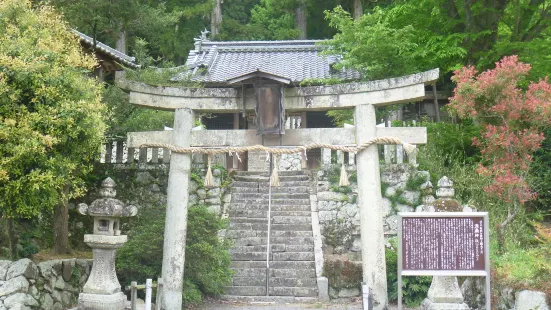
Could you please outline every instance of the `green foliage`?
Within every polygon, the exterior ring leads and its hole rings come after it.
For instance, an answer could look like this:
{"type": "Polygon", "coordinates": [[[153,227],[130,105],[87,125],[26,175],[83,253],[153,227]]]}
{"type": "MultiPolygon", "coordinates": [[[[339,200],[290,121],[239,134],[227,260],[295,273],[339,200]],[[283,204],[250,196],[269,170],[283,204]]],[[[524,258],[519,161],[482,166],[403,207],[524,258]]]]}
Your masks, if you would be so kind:
{"type": "Polygon", "coordinates": [[[551,128],[545,128],[544,133],[545,139],[542,143],[541,148],[534,154],[532,163],[530,166],[530,171],[528,175],[527,180],[530,186],[538,195],[535,200],[527,203],[527,207],[536,209],[546,213],[548,216],[551,212],[551,191],[548,189],[551,188],[551,164],[551,128]]]}
{"type": "Polygon", "coordinates": [[[332,11],[325,12],[331,26],[336,28],[338,32],[331,41],[326,42],[329,48],[325,54],[341,54],[344,60],[336,65],[340,68],[344,67],[357,69],[364,74],[365,78],[370,80],[390,77],[388,75],[399,76],[418,71],[418,62],[420,55],[419,43],[416,43],[415,30],[412,26],[400,27],[394,27],[389,19],[382,10],[377,9],[371,14],[366,14],[358,21],[354,21],[350,15],[339,6],[332,11]]]}
{"type": "Polygon", "coordinates": [[[105,108],[101,101],[101,85],[87,75],[97,64],[94,58],[84,55],[78,42],[58,15],[49,7],[32,8],[30,1],[0,1],[0,27],[3,31],[0,37],[0,159],[0,213],[9,217],[34,217],[42,210],[50,209],[66,200],[83,195],[85,190],[84,176],[91,171],[91,164],[97,157],[106,127],[104,121],[105,108]]]}
{"type": "MultiPolygon", "coordinates": [[[[47,2],[59,9],[63,13],[72,27],[102,42],[114,47],[116,42],[122,35],[126,36],[129,47],[139,43],[139,37],[149,41],[155,56],[172,59],[187,52],[178,50],[178,46],[174,46],[177,41],[174,37],[181,32],[173,31],[187,11],[191,9],[191,4],[184,9],[179,7],[181,3],[173,7],[170,2],[155,2],[139,0],[124,0],[118,1],[96,0],[82,0],[78,1],[66,0],[53,0],[47,2]]],[[[196,25],[197,33],[202,25],[196,25]]]]}
{"type": "Polygon", "coordinates": [[[419,187],[423,184],[425,183],[425,178],[424,176],[419,174],[415,174],[408,179],[406,183],[406,189],[409,190],[419,190],[419,187]]]}
{"type": "MultiPolygon", "coordinates": [[[[402,277],[403,293],[403,299],[406,306],[412,308],[418,307],[424,299],[425,299],[433,277],[419,276],[402,277]]],[[[395,250],[386,248],[385,254],[387,277],[387,284],[389,299],[391,301],[397,301],[398,295],[398,286],[397,253],[395,250]]]]}
{"type": "MultiPolygon", "coordinates": [[[[222,293],[222,289],[231,280],[231,273],[229,266],[231,262],[228,250],[230,245],[227,241],[219,238],[218,231],[227,227],[227,222],[218,218],[215,214],[210,213],[205,206],[194,206],[189,208],[186,248],[185,280],[184,289],[184,300],[189,303],[200,302],[203,295],[216,295],[222,293]]],[[[133,281],[144,282],[147,277],[155,279],[161,276],[165,211],[163,206],[151,206],[147,208],[141,208],[137,216],[129,220],[128,227],[129,240],[117,253],[117,271],[120,281],[127,284],[133,281]]]]}
{"type": "Polygon", "coordinates": [[[229,268],[231,260],[228,250],[230,246],[229,241],[219,238],[218,231],[227,227],[227,221],[219,219],[216,215],[208,211],[207,207],[201,206],[194,206],[189,209],[189,217],[186,252],[186,267],[185,274],[197,287],[203,294],[214,295],[222,294],[224,286],[228,285],[231,278],[231,272],[229,268]]]}
{"type": "Polygon", "coordinates": [[[338,289],[347,288],[356,288],[360,287],[362,280],[362,269],[361,264],[357,263],[347,260],[327,260],[327,258],[324,262],[324,266],[323,275],[328,278],[328,282],[330,286],[338,289]]]}
{"type": "Polygon", "coordinates": [[[343,66],[355,68],[366,73],[369,79],[396,76],[437,67],[441,69],[444,75],[466,64],[473,64],[485,69],[493,66],[494,62],[507,55],[518,54],[521,60],[532,63],[539,69],[531,74],[533,79],[550,75],[549,57],[551,34],[551,24],[549,20],[549,5],[544,1],[531,2],[521,1],[501,1],[483,5],[469,4],[456,0],[449,1],[439,0],[414,0],[392,2],[388,4],[381,4],[372,9],[359,20],[354,22],[346,11],[338,7],[332,11],[326,12],[326,17],[338,33],[328,43],[331,47],[330,52],[343,55],[343,66]]]}
{"type": "Polygon", "coordinates": [[[333,118],[333,122],[336,127],[344,127],[344,123],[350,124],[354,124],[354,110],[350,109],[345,109],[347,110],[331,110],[326,113],[329,117],[333,118]]]}

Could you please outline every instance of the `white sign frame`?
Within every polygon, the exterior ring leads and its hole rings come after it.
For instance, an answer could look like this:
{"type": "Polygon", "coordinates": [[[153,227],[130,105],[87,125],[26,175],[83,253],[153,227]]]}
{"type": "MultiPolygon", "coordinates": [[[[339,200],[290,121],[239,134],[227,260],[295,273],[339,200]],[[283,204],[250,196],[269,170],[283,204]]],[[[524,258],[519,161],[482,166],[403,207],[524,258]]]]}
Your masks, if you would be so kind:
{"type": "Polygon", "coordinates": [[[490,251],[489,234],[489,216],[488,212],[398,212],[398,219],[398,267],[398,310],[402,310],[402,276],[481,276],[485,277],[486,310],[491,310],[490,262],[489,255],[490,251]],[[485,270],[474,270],[476,271],[467,270],[403,270],[402,235],[402,230],[403,218],[412,218],[414,217],[437,218],[442,218],[446,217],[451,218],[458,217],[460,218],[465,217],[469,218],[478,217],[483,219],[484,229],[484,250],[485,270]]]}

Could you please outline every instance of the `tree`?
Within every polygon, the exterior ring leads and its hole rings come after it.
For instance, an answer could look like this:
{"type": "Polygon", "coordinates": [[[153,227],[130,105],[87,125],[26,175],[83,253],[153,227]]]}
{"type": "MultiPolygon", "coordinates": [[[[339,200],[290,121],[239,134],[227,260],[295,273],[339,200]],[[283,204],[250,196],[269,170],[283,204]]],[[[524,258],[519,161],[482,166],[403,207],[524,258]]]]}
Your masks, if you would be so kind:
{"type": "Polygon", "coordinates": [[[68,234],[68,200],[84,194],[85,188],[84,176],[91,171],[91,164],[98,156],[106,127],[104,121],[105,108],[101,101],[101,84],[87,75],[98,65],[94,58],[83,54],[78,40],[56,12],[49,6],[33,8],[30,1],[6,0],[0,3],[0,27],[3,31],[0,37],[0,159],[0,213],[7,218],[27,218],[36,216],[43,210],[54,210],[54,253],[64,253],[69,251],[68,234]]]}
{"type": "Polygon", "coordinates": [[[545,79],[530,83],[526,90],[520,89],[519,84],[528,76],[531,66],[518,61],[518,56],[509,56],[496,63],[496,68],[477,75],[476,70],[471,66],[457,70],[452,79],[457,85],[449,107],[462,118],[474,119],[484,127],[480,138],[473,139],[473,144],[480,147],[483,161],[479,165],[478,172],[493,178],[492,183],[484,189],[489,195],[496,196],[508,205],[507,217],[497,228],[499,245],[503,248],[505,228],[515,217],[524,203],[535,198],[537,194],[528,186],[527,177],[533,154],[541,147],[544,136],[542,130],[551,122],[551,84],[545,79]]]}
{"type": "Polygon", "coordinates": [[[178,53],[177,48],[174,44],[177,33],[177,25],[184,12],[176,6],[168,7],[167,3],[161,2],[156,4],[150,1],[140,0],[122,0],[118,1],[100,0],[82,0],[78,1],[66,0],[54,0],[46,2],[51,4],[63,13],[71,27],[89,35],[93,38],[116,48],[123,53],[128,53],[133,47],[134,39],[138,37],[146,39],[149,43],[156,57],[162,57],[172,59],[178,53]]]}
{"type": "Polygon", "coordinates": [[[387,61],[400,62],[399,58],[410,58],[409,70],[419,71],[439,67],[444,75],[464,65],[475,65],[483,70],[489,68],[497,61],[506,55],[517,54],[521,60],[539,64],[532,74],[533,79],[551,74],[551,65],[548,60],[548,56],[551,52],[551,2],[547,0],[523,0],[519,1],[505,0],[480,2],[452,0],[412,0],[410,1],[396,1],[367,10],[368,13],[352,24],[352,17],[344,15],[345,10],[339,8],[326,13],[331,25],[337,29],[338,33],[330,44],[334,46],[335,52],[343,55],[345,61],[351,64],[375,64],[384,65],[387,61]],[[390,41],[398,43],[403,40],[401,47],[407,46],[406,50],[395,51],[380,48],[388,45],[390,41]]]}

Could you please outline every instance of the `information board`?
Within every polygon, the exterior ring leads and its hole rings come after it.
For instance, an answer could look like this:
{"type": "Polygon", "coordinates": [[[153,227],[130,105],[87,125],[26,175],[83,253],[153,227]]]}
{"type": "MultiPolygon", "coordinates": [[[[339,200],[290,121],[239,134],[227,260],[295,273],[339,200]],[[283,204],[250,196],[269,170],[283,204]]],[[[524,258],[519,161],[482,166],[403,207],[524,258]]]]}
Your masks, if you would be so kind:
{"type": "Polygon", "coordinates": [[[485,270],[485,234],[484,219],[480,217],[402,217],[402,270],[485,270]]]}
{"type": "Polygon", "coordinates": [[[486,308],[490,310],[490,288],[488,212],[404,212],[398,214],[398,281],[399,309],[401,309],[402,285],[402,276],[486,276],[486,308]]]}

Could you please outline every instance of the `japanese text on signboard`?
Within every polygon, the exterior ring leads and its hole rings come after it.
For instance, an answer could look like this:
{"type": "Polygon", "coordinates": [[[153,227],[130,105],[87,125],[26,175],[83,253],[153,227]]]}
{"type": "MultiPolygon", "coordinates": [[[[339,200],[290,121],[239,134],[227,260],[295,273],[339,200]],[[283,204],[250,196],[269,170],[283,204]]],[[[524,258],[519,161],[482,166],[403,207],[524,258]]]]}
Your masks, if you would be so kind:
{"type": "Polygon", "coordinates": [[[402,270],[485,270],[484,246],[484,219],[480,217],[402,217],[402,270]]]}

